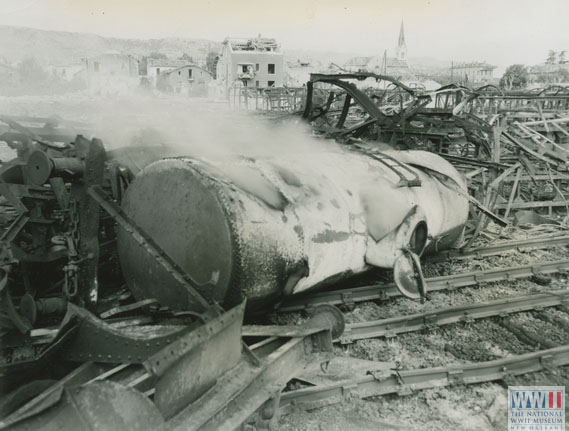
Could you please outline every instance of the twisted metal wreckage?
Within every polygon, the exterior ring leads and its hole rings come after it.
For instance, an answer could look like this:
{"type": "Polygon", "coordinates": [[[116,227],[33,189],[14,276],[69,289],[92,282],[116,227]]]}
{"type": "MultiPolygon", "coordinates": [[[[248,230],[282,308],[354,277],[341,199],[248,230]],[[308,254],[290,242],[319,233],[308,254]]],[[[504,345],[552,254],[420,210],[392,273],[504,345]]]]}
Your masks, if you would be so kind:
{"type": "Polygon", "coordinates": [[[85,125],[49,119],[0,118],[5,127],[0,139],[19,151],[17,158],[0,166],[4,232],[0,240],[2,360],[0,375],[4,395],[0,402],[0,429],[235,429],[254,415],[258,424],[269,425],[276,421],[282,388],[309,363],[330,360],[333,340],[343,334],[343,313],[326,304],[311,308],[311,317],[301,326],[242,326],[246,310],[266,312],[286,305],[296,294],[323,287],[373,266],[392,269],[400,293],[423,301],[426,292],[419,257],[453,247],[469,249],[490,219],[502,226],[512,211],[525,208],[556,208],[566,199],[566,118],[559,114],[569,106],[567,93],[506,95],[488,88],[475,92],[453,85],[431,94],[421,94],[389,77],[370,74],[312,75],[302,117],[312,125],[315,134],[343,141],[343,150],[311,156],[206,160],[184,156],[165,158],[161,147],[106,151],[101,140],[84,138],[85,125]],[[361,90],[349,80],[384,80],[396,86],[361,90]],[[553,185],[554,197],[543,184],[553,185]]]}
{"type": "MultiPolygon", "coordinates": [[[[546,209],[550,218],[557,207],[567,211],[568,182],[567,163],[569,136],[569,89],[555,86],[527,92],[505,92],[493,86],[487,86],[474,90],[457,85],[450,85],[430,93],[408,87],[392,78],[368,73],[357,73],[346,75],[313,75],[307,86],[307,101],[302,117],[312,123],[316,134],[336,139],[349,144],[359,145],[358,140],[388,142],[391,148],[427,150],[438,154],[447,160],[467,178],[470,195],[478,200],[477,208],[490,210],[507,218],[513,210],[546,209]],[[352,83],[370,79],[391,82],[382,89],[358,86],[352,83]]],[[[479,214],[471,214],[467,235],[473,242],[491,214],[484,210],[479,214]],[[472,221],[477,228],[470,227],[472,221]]]]}

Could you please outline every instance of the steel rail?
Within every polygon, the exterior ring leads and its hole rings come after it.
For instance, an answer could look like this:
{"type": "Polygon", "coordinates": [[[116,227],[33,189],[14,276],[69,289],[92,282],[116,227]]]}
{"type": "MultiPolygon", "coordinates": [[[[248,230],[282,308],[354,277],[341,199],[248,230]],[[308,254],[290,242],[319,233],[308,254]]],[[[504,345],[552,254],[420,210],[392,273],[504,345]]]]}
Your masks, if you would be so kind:
{"type": "Polygon", "coordinates": [[[569,304],[569,290],[561,290],[506,298],[484,303],[460,305],[427,312],[378,320],[350,324],[346,325],[344,332],[340,338],[335,341],[345,344],[361,339],[379,337],[393,337],[400,333],[411,332],[427,328],[461,322],[471,322],[475,320],[495,316],[503,316],[513,313],[569,304]]]}
{"type": "Polygon", "coordinates": [[[427,256],[426,260],[429,262],[437,262],[452,259],[464,259],[470,257],[474,257],[478,258],[496,255],[512,250],[519,251],[526,249],[547,248],[569,244],[569,235],[552,235],[550,236],[544,236],[522,240],[510,241],[475,248],[467,251],[453,250],[444,251],[433,255],[427,256]]]}
{"type": "MultiPolygon", "coordinates": [[[[551,274],[563,271],[569,271],[569,259],[514,267],[498,268],[445,276],[426,278],[427,292],[473,286],[492,282],[525,278],[535,275],[551,274]]],[[[376,284],[359,287],[326,291],[295,297],[288,301],[281,304],[273,312],[282,312],[299,311],[322,304],[341,305],[350,305],[357,302],[376,300],[385,300],[402,295],[394,284],[376,284]]]]}
{"type": "Polygon", "coordinates": [[[550,369],[569,364],[569,344],[554,348],[490,361],[468,364],[459,364],[441,367],[409,370],[391,370],[379,372],[370,372],[364,377],[357,379],[344,381],[329,385],[320,385],[283,393],[279,405],[281,413],[286,414],[296,408],[311,409],[340,402],[346,398],[353,395],[363,398],[388,394],[408,395],[418,390],[445,386],[466,385],[498,380],[518,375],[550,369]]]}

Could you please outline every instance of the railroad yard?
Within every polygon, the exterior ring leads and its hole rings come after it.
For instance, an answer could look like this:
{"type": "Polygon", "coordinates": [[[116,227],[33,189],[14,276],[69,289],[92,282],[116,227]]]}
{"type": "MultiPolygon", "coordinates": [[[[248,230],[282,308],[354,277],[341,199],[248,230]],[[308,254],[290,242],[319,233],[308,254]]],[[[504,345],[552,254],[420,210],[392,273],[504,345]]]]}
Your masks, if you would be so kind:
{"type": "MultiPolygon", "coordinates": [[[[167,286],[189,285],[188,292],[203,309],[183,314],[158,305],[153,297],[130,293],[126,286],[139,276],[134,268],[125,281],[110,279],[107,292],[101,282],[102,304],[90,307],[69,295],[56,306],[71,304],[61,327],[62,310],[44,316],[42,331],[29,323],[24,305],[12,306],[29,288],[15,276],[4,276],[14,287],[6,293],[3,312],[6,333],[18,329],[40,347],[30,353],[12,337],[4,348],[2,378],[13,377],[17,366],[26,366],[54,347],[67,368],[50,372],[53,385],[2,399],[0,428],[33,429],[52,405],[53,394],[104,383],[125,385],[143,399],[125,401],[133,412],[158,409],[160,417],[148,415],[153,429],[244,429],[311,430],[375,429],[470,430],[503,429],[506,418],[508,385],[566,386],[569,381],[569,220],[567,215],[569,192],[569,89],[549,87],[533,92],[507,92],[494,88],[469,89],[455,84],[430,93],[409,89],[395,79],[371,74],[312,75],[302,111],[279,101],[279,110],[243,112],[205,101],[154,100],[152,110],[144,108],[144,98],[117,101],[111,114],[107,104],[79,98],[1,98],[0,103],[5,143],[0,149],[5,186],[1,203],[4,244],[21,240],[10,253],[3,247],[5,268],[16,265],[15,255],[31,259],[40,248],[21,222],[29,214],[13,202],[40,202],[47,198],[63,206],[61,197],[44,197],[58,187],[54,179],[60,175],[69,184],[84,184],[69,172],[83,134],[94,149],[99,136],[109,151],[126,145],[136,154],[122,159],[137,176],[148,161],[138,158],[150,140],[163,145],[154,150],[169,161],[198,154],[208,159],[234,152],[252,158],[264,153],[278,160],[285,146],[288,152],[360,154],[389,169],[400,191],[420,187],[428,176],[443,184],[470,207],[459,235],[446,244],[448,233],[421,239],[417,226],[400,253],[408,263],[377,268],[285,296],[246,312],[237,337],[215,340],[229,344],[236,359],[198,397],[190,397],[169,373],[192,357],[185,348],[201,344],[176,329],[198,326],[193,314],[205,316],[200,323],[216,336],[243,317],[243,303],[222,314],[207,315],[218,305],[208,297],[200,303],[201,287],[171,254],[178,252],[154,238],[155,230],[119,206],[133,178],[121,172],[116,183],[98,182],[84,192],[99,204],[80,220],[101,212],[100,243],[119,247],[119,265],[115,252],[100,251],[102,269],[131,265],[109,230],[124,229],[149,256],[176,281],[167,286]],[[13,166],[40,169],[22,136],[51,157],[50,174],[31,184],[12,181],[13,166]],[[465,178],[464,191],[450,181],[449,169],[426,166],[424,178],[418,162],[397,156],[419,150],[438,155],[465,178]],[[391,82],[390,90],[360,89],[345,82],[366,79],[391,82]],[[47,136],[55,130],[77,140],[63,149],[51,144],[47,136]],[[228,145],[217,138],[229,130],[236,143],[265,138],[265,146],[228,145]],[[169,128],[167,121],[186,117],[188,131],[169,128]],[[138,341],[143,327],[157,347],[138,341]],[[167,144],[182,137],[188,143],[169,150],[167,144]],[[165,115],[150,115],[161,105],[165,115]],[[85,321],[107,336],[106,342],[85,321]],[[67,163],[58,174],[57,161],[67,163]],[[65,326],[76,319],[77,327],[65,326]],[[432,246],[421,256],[426,243],[432,246]]],[[[260,191],[235,176],[230,179],[265,209],[285,211],[260,191]]],[[[44,213],[35,213],[27,226],[65,217],[38,204],[44,213]]],[[[70,279],[87,280],[79,271],[51,284],[44,298],[59,298],[54,292],[70,279]]],[[[301,169],[281,174],[288,186],[299,187],[301,169]]],[[[263,262],[255,271],[271,273],[273,260],[263,262]]],[[[288,277],[296,282],[308,274],[301,269],[288,277]]],[[[59,263],[67,254],[45,258],[59,263]]],[[[108,415],[109,405],[92,411],[108,415]]],[[[82,261],[70,256],[70,263],[82,266],[82,261]]],[[[82,230],[77,249],[89,232],[82,230]]],[[[62,237],[70,226],[62,223],[62,237]]],[[[204,384],[193,379],[187,386],[204,384]]],[[[216,355],[202,346],[205,355],[216,355]]]]}
{"type": "MultiPolygon", "coordinates": [[[[565,385],[568,380],[567,347],[569,340],[569,317],[567,305],[567,271],[563,262],[567,259],[567,246],[559,246],[544,250],[510,250],[491,257],[470,257],[466,260],[450,260],[425,265],[425,271],[429,276],[446,278],[440,290],[434,291],[425,305],[400,297],[382,301],[363,301],[344,308],[348,326],[334,352],[341,365],[347,357],[373,362],[355,363],[353,372],[331,366],[330,376],[319,371],[317,383],[335,385],[339,378],[351,381],[343,383],[348,395],[343,395],[341,388],[329,395],[332,405],[312,410],[300,405],[290,410],[295,413],[281,417],[278,429],[297,429],[302,424],[307,424],[305,429],[344,429],[351,424],[359,429],[410,429],[449,430],[457,428],[475,430],[500,429],[507,407],[507,385],[565,385]],[[557,260],[559,264],[550,277],[533,281],[531,276],[513,280],[512,268],[529,264],[534,267],[557,260]],[[495,283],[477,282],[474,276],[462,284],[458,279],[461,274],[481,273],[490,270],[500,270],[495,283]],[[537,355],[522,364],[522,356],[547,349],[559,349],[554,363],[548,367],[537,355]],[[378,376],[399,372],[402,378],[382,386],[374,381],[374,376],[362,376],[361,369],[377,372],[378,376]],[[411,378],[411,370],[425,372],[425,377],[411,378]],[[369,387],[349,385],[355,381],[365,381],[369,387]],[[414,318],[409,325],[398,323],[408,316],[414,318]],[[429,374],[430,368],[443,367],[437,374],[429,374]],[[447,378],[454,372],[457,378],[453,383],[447,378]],[[378,394],[365,399],[359,397],[363,394],[378,394]],[[489,382],[469,385],[465,387],[464,382],[489,382]],[[491,367],[488,361],[499,361],[491,367]],[[497,373],[503,377],[494,382],[497,373]]],[[[318,398],[304,395],[308,406],[318,398]]],[[[310,388],[307,383],[300,381],[299,386],[310,388]]]]}

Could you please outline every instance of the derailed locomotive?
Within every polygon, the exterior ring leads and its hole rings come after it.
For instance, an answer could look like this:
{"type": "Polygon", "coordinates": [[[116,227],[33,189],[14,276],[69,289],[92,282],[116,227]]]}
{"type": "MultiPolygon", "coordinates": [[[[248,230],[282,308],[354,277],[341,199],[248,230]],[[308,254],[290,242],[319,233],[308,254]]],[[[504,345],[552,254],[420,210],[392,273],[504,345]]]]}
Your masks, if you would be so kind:
{"type": "MultiPolygon", "coordinates": [[[[158,161],[142,169],[126,192],[122,207],[201,286],[198,290],[224,304],[233,305],[247,299],[249,306],[260,305],[322,285],[373,266],[382,268],[409,267],[411,256],[450,247],[459,241],[468,213],[465,182],[450,164],[434,154],[425,152],[383,152],[357,148],[351,150],[280,157],[276,160],[250,158],[207,160],[183,157],[158,161]]],[[[119,230],[117,243],[124,277],[137,299],[153,298],[170,307],[187,307],[185,291],[165,283],[164,274],[124,230],[119,230]]],[[[399,286],[408,296],[420,297],[420,286],[412,288],[397,276],[399,286]]]]}
{"type": "MultiPolygon", "coordinates": [[[[202,158],[177,155],[161,147],[106,152],[100,140],[38,135],[7,119],[6,123],[16,130],[2,138],[18,149],[19,157],[0,167],[1,192],[12,213],[2,239],[1,272],[3,358],[2,377],[4,390],[16,389],[24,377],[36,378],[48,355],[62,347],[68,359],[142,363],[155,373],[159,363],[147,361],[174,338],[165,337],[151,347],[147,339],[127,341],[142,344],[136,355],[112,353],[113,345],[108,356],[89,346],[89,340],[64,340],[70,313],[104,328],[96,321],[150,305],[170,319],[182,319],[176,311],[188,311],[202,322],[224,315],[219,306],[229,308],[246,300],[249,308],[265,309],[290,295],[318,288],[372,267],[393,268],[396,283],[405,295],[418,299],[425,295],[419,260],[421,253],[449,248],[459,240],[468,215],[466,183],[448,161],[427,152],[392,152],[355,144],[311,154],[260,157],[202,158]],[[37,349],[30,337],[31,332],[60,325],[55,337],[37,349]]],[[[155,402],[165,417],[172,414],[168,396],[155,392],[155,402]]],[[[213,375],[199,384],[199,395],[216,381],[213,375]]],[[[195,319],[177,321],[177,327],[197,325],[195,319]]],[[[219,369],[219,373],[236,365],[232,360],[219,369]]],[[[191,397],[177,397],[186,403],[196,398],[191,397]]]]}

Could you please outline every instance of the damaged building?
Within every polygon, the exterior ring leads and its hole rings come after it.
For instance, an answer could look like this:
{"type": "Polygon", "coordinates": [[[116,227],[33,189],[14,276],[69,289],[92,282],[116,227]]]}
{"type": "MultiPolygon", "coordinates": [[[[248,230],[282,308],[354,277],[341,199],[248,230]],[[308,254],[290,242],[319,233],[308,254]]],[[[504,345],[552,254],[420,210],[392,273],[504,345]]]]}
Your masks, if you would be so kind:
{"type": "Polygon", "coordinates": [[[203,96],[207,95],[208,85],[213,79],[211,73],[204,69],[194,64],[187,64],[185,65],[165,72],[158,76],[156,85],[159,90],[189,96],[203,96]]]}
{"type": "Polygon", "coordinates": [[[259,88],[282,87],[284,78],[284,56],[277,41],[271,38],[263,38],[259,37],[242,39],[228,37],[223,41],[216,72],[219,94],[227,94],[230,88],[239,87],[250,87],[259,88]]]}
{"type": "Polygon", "coordinates": [[[165,73],[184,66],[188,64],[188,62],[184,60],[177,60],[165,58],[156,59],[154,58],[149,58],[147,65],[147,77],[150,84],[154,87],[156,87],[157,81],[160,76],[165,73]]]}
{"type": "Polygon", "coordinates": [[[205,96],[208,92],[208,85],[213,79],[212,74],[204,68],[199,66],[191,61],[180,59],[175,60],[167,59],[149,59],[147,67],[147,77],[149,85],[162,92],[169,93],[173,93],[188,96],[205,96]]]}
{"type": "Polygon", "coordinates": [[[88,58],[83,59],[82,63],[85,71],[85,76],[88,87],[91,93],[102,95],[114,95],[125,94],[129,92],[139,84],[139,76],[138,61],[130,55],[113,52],[108,52],[103,54],[88,58]]]}

